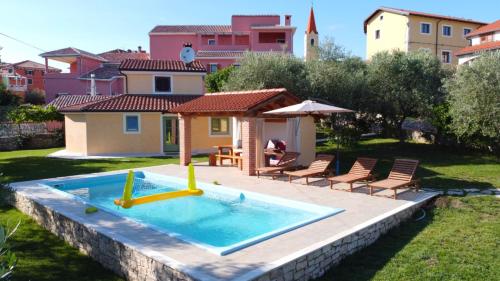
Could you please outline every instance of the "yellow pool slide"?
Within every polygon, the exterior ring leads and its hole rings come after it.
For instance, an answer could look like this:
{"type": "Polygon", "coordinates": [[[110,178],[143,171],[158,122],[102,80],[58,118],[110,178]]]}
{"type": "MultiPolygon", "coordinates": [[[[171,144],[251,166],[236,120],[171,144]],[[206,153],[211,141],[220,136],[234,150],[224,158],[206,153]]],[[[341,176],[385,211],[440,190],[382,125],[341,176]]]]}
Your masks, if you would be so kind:
{"type": "Polygon", "coordinates": [[[181,197],[192,196],[200,196],[203,194],[203,190],[197,188],[194,175],[194,167],[189,163],[188,172],[188,188],[183,190],[167,192],[144,196],[136,198],[132,198],[133,186],[134,178],[134,174],[132,170],[129,171],[125,185],[123,194],[122,198],[114,200],[114,204],[120,206],[124,208],[131,208],[132,206],[154,202],[163,200],[167,200],[181,197]]]}

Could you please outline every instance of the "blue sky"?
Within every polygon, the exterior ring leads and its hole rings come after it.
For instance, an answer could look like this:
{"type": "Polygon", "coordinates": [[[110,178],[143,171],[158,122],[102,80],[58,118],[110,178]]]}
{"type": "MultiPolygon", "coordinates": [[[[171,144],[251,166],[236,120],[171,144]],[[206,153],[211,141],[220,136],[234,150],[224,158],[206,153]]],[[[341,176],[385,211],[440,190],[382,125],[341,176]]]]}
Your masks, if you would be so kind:
{"type": "MultiPolygon", "coordinates": [[[[52,50],[70,46],[97,53],[116,48],[133,49],[140,45],[149,50],[148,32],[156,25],[163,24],[230,24],[231,14],[292,14],[292,25],[297,27],[294,39],[294,53],[298,56],[303,56],[303,38],[311,1],[285,0],[151,0],[117,1],[113,0],[59,1],[51,0],[41,1],[37,0],[29,1],[17,0],[15,1],[3,1],[0,5],[1,15],[0,33],[4,33],[32,44],[44,50],[52,50]]],[[[474,19],[480,21],[491,22],[499,18],[500,2],[496,0],[479,0],[473,1],[453,0],[389,0],[379,1],[353,0],[347,1],[315,0],[314,6],[320,39],[325,36],[330,36],[354,54],[363,57],[365,52],[365,36],[363,32],[363,20],[379,6],[394,7],[474,19]]],[[[44,62],[38,55],[41,51],[31,48],[0,35],[0,46],[4,47],[0,52],[2,61],[15,62],[27,59],[44,62]]]]}

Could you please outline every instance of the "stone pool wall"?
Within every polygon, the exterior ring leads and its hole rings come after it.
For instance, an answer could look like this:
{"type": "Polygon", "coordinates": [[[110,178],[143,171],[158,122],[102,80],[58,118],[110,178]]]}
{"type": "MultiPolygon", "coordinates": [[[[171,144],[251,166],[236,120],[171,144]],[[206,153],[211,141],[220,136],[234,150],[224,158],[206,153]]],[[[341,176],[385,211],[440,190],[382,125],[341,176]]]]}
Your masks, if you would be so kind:
{"type": "Polygon", "coordinates": [[[308,253],[294,258],[290,261],[261,275],[253,280],[258,281],[269,281],[310,280],[320,277],[328,270],[339,264],[342,259],[374,243],[379,237],[406,220],[407,220],[427,201],[424,201],[403,210],[364,227],[358,230],[355,230],[336,240],[308,253]]]}
{"type": "MultiPolygon", "coordinates": [[[[51,209],[20,193],[16,192],[11,199],[12,205],[31,217],[42,226],[117,274],[129,280],[139,280],[143,281],[164,280],[174,281],[203,280],[191,276],[187,273],[167,265],[142,253],[137,249],[127,244],[111,238],[97,231],[91,227],[80,223],[51,209]]],[[[348,233],[343,233],[335,237],[330,241],[326,241],[321,245],[317,244],[317,248],[292,257],[288,257],[278,262],[283,264],[266,266],[249,273],[248,279],[260,281],[271,281],[308,280],[322,276],[327,270],[335,266],[345,257],[370,245],[392,228],[411,217],[426,201],[424,201],[396,213],[388,215],[370,224],[363,226],[348,233]]]]}

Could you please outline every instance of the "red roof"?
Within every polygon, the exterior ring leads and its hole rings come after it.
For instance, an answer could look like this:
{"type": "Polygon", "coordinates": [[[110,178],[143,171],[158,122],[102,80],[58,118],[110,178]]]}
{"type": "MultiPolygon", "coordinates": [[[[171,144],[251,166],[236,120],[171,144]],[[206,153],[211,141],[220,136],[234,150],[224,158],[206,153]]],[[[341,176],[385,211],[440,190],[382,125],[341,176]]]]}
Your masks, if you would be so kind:
{"type": "Polygon", "coordinates": [[[310,13],[306,30],[306,33],[309,34],[312,32],[318,34],[315,21],[314,12],[312,6],[310,12],[310,13]]]}
{"type": "Polygon", "coordinates": [[[119,49],[115,49],[117,50],[112,50],[98,55],[113,63],[120,63],[125,60],[128,59],[135,59],[146,60],[150,59],[150,58],[149,54],[143,51],[142,52],[138,51],[128,51],[119,49]]]}
{"type": "MultiPolygon", "coordinates": [[[[26,60],[19,62],[11,65],[17,68],[37,69],[45,70],[45,65],[43,64],[28,60],[26,60]]],[[[51,72],[61,72],[61,70],[57,68],[48,66],[48,70],[51,72]]]]}
{"type": "Polygon", "coordinates": [[[63,107],[73,106],[81,104],[85,104],[93,102],[100,101],[110,98],[112,97],[110,96],[101,96],[81,95],[61,95],[46,105],[49,106],[49,105],[54,106],[58,109],[65,108],[63,107]]]}
{"type": "Polygon", "coordinates": [[[419,16],[426,17],[456,21],[478,24],[482,25],[486,25],[488,23],[480,22],[475,20],[456,17],[439,15],[409,10],[403,9],[394,8],[386,7],[381,7],[377,9],[365,19],[364,24],[364,30],[365,34],[367,31],[367,27],[368,21],[376,15],[379,11],[383,11],[393,13],[404,15],[414,15],[419,16]]]}
{"type": "Polygon", "coordinates": [[[232,30],[231,25],[158,25],[152,29],[150,33],[230,33],[232,30]]]}
{"type": "Polygon", "coordinates": [[[65,48],[57,50],[46,52],[39,55],[42,57],[63,57],[68,56],[72,57],[77,56],[83,56],[91,58],[97,60],[101,61],[106,62],[106,59],[98,55],[82,50],[72,47],[67,47],[69,48],[65,48]]]}
{"type": "Polygon", "coordinates": [[[170,112],[179,113],[197,113],[220,112],[236,112],[240,113],[249,111],[259,105],[281,95],[287,96],[290,99],[296,103],[300,101],[298,98],[288,93],[288,91],[284,88],[278,88],[276,89],[270,89],[246,91],[226,92],[207,94],[191,101],[183,104],[171,110],[170,112]]]}
{"type": "Polygon", "coordinates": [[[206,72],[205,68],[199,61],[195,61],[190,65],[186,65],[183,61],[165,60],[148,60],[130,59],[121,62],[119,69],[123,71],[160,71],[183,72],[206,72]]]}
{"type": "Polygon", "coordinates": [[[500,41],[492,41],[494,42],[489,42],[477,45],[471,46],[466,47],[459,50],[454,54],[457,56],[461,56],[463,55],[476,53],[484,51],[489,51],[497,49],[500,49],[500,41]]]}
{"type": "Polygon", "coordinates": [[[489,33],[497,31],[500,31],[500,20],[498,20],[490,24],[483,26],[472,32],[467,35],[468,38],[474,36],[480,35],[482,34],[489,33]]]}
{"type": "Polygon", "coordinates": [[[61,108],[60,109],[61,112],[168,112],[173,108],[187,102],[200,97],[200,95],[139,95],[123,94],[125,95],[113,96],[97,101],[93,101],[86,103],[78,104],[61,108]]]}

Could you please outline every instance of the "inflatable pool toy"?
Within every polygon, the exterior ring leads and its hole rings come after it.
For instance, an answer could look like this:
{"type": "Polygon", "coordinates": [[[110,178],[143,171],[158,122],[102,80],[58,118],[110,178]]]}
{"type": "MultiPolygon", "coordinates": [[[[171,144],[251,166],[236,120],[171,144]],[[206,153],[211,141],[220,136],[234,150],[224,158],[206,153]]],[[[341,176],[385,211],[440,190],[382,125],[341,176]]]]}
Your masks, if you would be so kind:
{"type": "Polygon", "coordinates": [[[127,176],[126,182],[124,188],[123,194],[121,199],[115,199],[113,204],[120,206],[124,208],[131,208],[132,206],[154,202],[164,200],[172,199],[181,197],[192,196],[200,196],[203,194],[203,190],[197,188],[194,173],[194,167],[189,163],[188,170],[188,188],[183,190],[166,192],[150,195],[134,198],[132,198],[133,189],[134,183],[134,173],[131,169],[127,176]]]}

